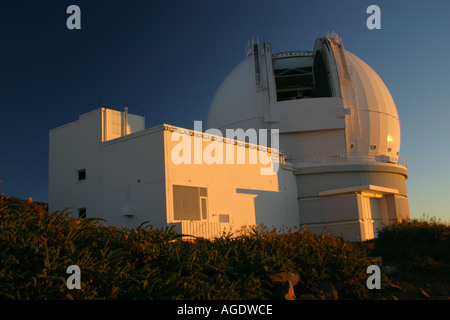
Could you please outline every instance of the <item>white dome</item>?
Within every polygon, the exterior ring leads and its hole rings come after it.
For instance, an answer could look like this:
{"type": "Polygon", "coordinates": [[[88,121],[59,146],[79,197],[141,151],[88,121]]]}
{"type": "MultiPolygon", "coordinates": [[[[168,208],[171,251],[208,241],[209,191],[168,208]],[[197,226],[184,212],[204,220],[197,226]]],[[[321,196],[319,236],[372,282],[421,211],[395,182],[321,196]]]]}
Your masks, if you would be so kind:
{"type": "Polygon", "coordinates": [[[236,66],[225,78],[217,90],[212,100],[208,114],[206,128],[216,128],[221,130],[227,128],[257,128],[259,113],[257,107],[257,101],[258,97],[255,79],[255,73],[253,57],[249,56],[236,66]]]}
{"type": "MultiPolygon", "coordinates": [[[[257,49],[233,69],[219,87],[210,105],[206,127],[219,129],[225,134],[224,129],[243,129],[280,128],[280,145],[283,146],[283,128],[281,122],[274,124],[273,113],[286,110],[285,106],[289,106],[289,113],[281,114],[280,118],[291,124],[297,122],[297,132],[336,129],[345,129],[345,140],[340,147],[336,146],[330,153],[344,155],[385,155],[394,157],[398,156],[400,147],[400,122],[395,104],[389,91],[379,75],[367,64],[355,55],[347,51],[333,39],[321,38],[316,41],[314,51],[296,51],[276,54],[272,55],[269,43],[265,44],[263,53],[257,49]],[[307,119],[302,115],[308,112],[312,113],[322,102],[327,103],[331,98],[338,102],[345,116],[333,116],[340,119],[324,119],[328,116],[322,111],[323,124],[309,128],[313,120],[307,119]],[[332,127],[326,128],[327,123],[332,127]]],[[[326,152],[331,148],[327,147],[314,147],[310,150],[295,151],[291,154],[312,155],[326,152]]],[[[289,129],[284,132],[292,135],[295,130],[289,129]]],[[[297,143],[290,138],[289,145],[297,143]]],[[[305,148],[304,144],[297,149],[305,148]]]]}

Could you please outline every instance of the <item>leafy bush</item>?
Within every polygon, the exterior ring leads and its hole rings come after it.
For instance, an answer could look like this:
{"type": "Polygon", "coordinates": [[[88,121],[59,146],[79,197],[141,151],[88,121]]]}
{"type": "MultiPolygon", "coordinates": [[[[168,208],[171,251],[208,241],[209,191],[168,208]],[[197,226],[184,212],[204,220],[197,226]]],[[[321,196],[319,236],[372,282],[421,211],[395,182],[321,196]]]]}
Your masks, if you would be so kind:
{"type": "Polygon", "coordinates": [[[335,283],[339,281],[343,283],[344,289],[340,294],[341,298],[362,299],[370,298],[370,293],[366,286],[366,281],[368,276],[366,272],[368,266],[374,264],[372,260],[366,256],[357,244],[344,240],[340,237],[336,237],[325,233],[317,235],[308,231],[286,232],[264,231],[263,229],[258,237],[265,247],[269,247],[280,256],[287,257],[293,266],[293,269],[297,270],[300,276],[300,281],[302,285],[307,287],[320,281],[325,280],[329,280],[335,283]]]}
{"type": "Polygon", "coordinates": [[[450,225],[439,221],[435,219],[427,219],[413,219],[390,225],[383,228],[379,233],[378,239],[375,240],[375,253],[382,256],[386,260],[392,260],[409,263],[415,263],[418,265],[427,260],[447,263],[450,263],[450,225]]]}
{"type": "Polygon", "coordinates": [[[132,229],[107,226],[99,219],[74,219],[68,210],[49,214],[45,206],[16,199],[0,197],[0,206],[0,298],[19,299],[269,299],[273,296],[270,276],[286,271],[297,270],[304,286],[322,280],[342,281],[345,285],[342,297],[363,299],[369,296],[365,283],[367,278],[366,269],[371,262],[355,244],[325,234],[316,235],[307,231],[290,232],[269,230],[263,227],[249,228],[235,234],[229,233],[213,240],[197,239],[186,241],[171,228],[160,230],[147,223],[132,229]],[[81,290],[69,290],[66,285],[67,274],[66,270],[69,265],[78,265],[81,270],[81,290]]]}

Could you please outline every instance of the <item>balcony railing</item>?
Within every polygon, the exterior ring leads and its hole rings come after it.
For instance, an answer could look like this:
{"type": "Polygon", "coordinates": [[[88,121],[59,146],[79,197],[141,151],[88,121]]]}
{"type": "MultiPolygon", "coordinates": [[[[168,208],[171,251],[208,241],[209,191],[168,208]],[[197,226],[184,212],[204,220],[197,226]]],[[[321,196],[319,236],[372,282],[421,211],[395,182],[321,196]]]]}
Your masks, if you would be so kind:
{"type": "Polygon", "coordinates": [[[408,164],[407,159],[402,156],[387,155],[379,154],[370,155],[366,154],[358,154],[342,155],[336,154],[338,155],[320,155],[297,157],[294,163],[303,165],[314,164],[322,164],[343,163],[350,163],[355,162],[373,164],[373,163],[380,164],[378,163],[395,164],[407,168],[408,164]]]}

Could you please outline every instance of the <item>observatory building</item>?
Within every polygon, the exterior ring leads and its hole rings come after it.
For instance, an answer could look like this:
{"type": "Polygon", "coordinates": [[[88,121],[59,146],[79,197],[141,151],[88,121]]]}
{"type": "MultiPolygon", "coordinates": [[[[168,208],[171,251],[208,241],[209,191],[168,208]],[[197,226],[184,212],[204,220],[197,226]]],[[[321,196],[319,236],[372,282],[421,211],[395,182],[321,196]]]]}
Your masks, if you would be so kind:
{"type": "Polygon", "coordinates": [[[49,131],[49,210],[54,211],[72,207],[75,215],[104,218],[109,224],[135,227],[147,220],[158,229],[174,225],[177,231],[184,234],[209,238],[221,235],[223,231],[239,229],[243,226],[260,224],[277,228],[307,227],[318,233],[327,230],[348,240],[362,241],[374,238],[381,226],[410,217],[406,187],[407,162],[400,154],[400,123],[395,104],[385,84],[375,71],[358,57],[344,49],[341,38],[334,34],[316,40],[313,50],[272,53],[270,44],[251,43],[242,62],[231,71],[219,87],[210,105],[205,132],[201,127],[191,130],[164,124],[146,130],[143,117],[105,108],[100,108],[80,116],[78,120],[49,131]]]}

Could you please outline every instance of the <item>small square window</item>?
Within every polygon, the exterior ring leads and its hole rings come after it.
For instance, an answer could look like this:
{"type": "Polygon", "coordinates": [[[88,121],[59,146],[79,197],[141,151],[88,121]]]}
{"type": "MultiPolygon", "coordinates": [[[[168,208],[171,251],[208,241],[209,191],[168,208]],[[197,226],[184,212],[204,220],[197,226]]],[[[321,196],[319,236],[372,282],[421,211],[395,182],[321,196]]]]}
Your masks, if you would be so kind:
{"type": "Polygon", "coordinates": [[[81,219],[85,219],[86,217],[86,208],[81,208],[79,209],[78,210],[79,218],[81,219]]]}
{"type": "Polygon", "coordinates": [[[86,180],[86,169],[80,169],[82,170],[78,170],[78,181],[82,181],[86,180]]]}

